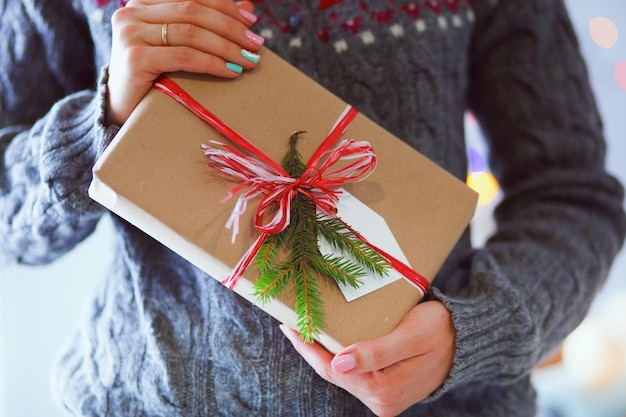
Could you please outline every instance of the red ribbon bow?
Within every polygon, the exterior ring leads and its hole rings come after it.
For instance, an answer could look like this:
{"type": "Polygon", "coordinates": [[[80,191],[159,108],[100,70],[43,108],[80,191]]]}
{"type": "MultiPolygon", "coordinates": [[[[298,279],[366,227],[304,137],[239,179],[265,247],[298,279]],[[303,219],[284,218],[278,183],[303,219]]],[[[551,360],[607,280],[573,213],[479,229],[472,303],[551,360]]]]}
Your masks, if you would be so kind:
{"type": "MultiPolygon", "coordinates": [[[[269,235],[283,231],[290,224],[291,202],[298,192],[312,199],[320,210],[330,216],[336,217],[335,209],[341,193],[340,187],[345,183],[363,180],[372,173],[376,166],[376,156],[368,142],[351,140],[342,140],[335,148],[331,149],[359,112],[348,105],[325,139],[309,160],[303,174],[298,178],[293,178],[278,164],[262,151],[211,113],[168,77],[161,77],[154,83],[154,88],[174,98],[206,122],[250,154],[246,155],[228,145],[220,144],[221,148],[202,144],[203,151],[213,162],[216,169],[241,181],[240,185],[231,190],[224,200],[228,199],[248,187],[239,197],[227,224],[233,231],[233,242],[239,229],[239,217],[246,210],[248,201],[252,198],[262,195],[254,220],[259,236],[222,283],[232,289],[248,267],[269,235]],[[269,221],[264,222],[265,214],[275,202],[279,208],[269,221]],[[339,161],[352,161],[346,165],[332,172],[331,167],[339,161]]],[[[404,263],[368,242],[364,237],[346,225],[357,237],[375,250],[411,283],[424,293],[428,290],[429,282],[404,263]]]]}

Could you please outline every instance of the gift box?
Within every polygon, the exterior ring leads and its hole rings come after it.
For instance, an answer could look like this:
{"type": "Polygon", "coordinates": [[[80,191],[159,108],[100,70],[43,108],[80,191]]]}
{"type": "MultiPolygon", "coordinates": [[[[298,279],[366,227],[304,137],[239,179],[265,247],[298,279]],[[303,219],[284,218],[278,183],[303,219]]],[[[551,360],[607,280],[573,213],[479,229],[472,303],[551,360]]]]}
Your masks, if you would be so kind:
{"type": "MultiPolygon", "coordinates": [[[[236,185],[217,170],[209,168],[201,146],[215,140],[229,145],[230,140],[170,96],[153,88],[143,99],[95,165],[89,193],[92,198],[167,246],[214,278],[223,281],[260,235],[253,222],[257,200],[252,200],[240,219],[240,230],[233,243],[231,230],[225,228],[237,199],[223,200],[236,185]]],[[[357,230],[383,249],[396,254],[429,282],[433,279],[471,219],[478,196],[462,182],[363,115],[358,113],[341,137],[370,142],[377,157],[377,167],[365,180],[343,185],[349,196],[367,209],[365,213],[351,207],[340,209],[342,218],[366,219],[364,228],[381,220],[387,231],[357,230]]],[[[168,74],[169,78],[213,114],[276,161],[281,161],[288,147],[289,139],[295,131],[303,131],[296,147],[305,161],[316,151],[346,107],[346,103],[264,47],[261,62],[256,69],[233,80],[184,73],[168,74]]],[[[325,324],[316,339],[330,351],[335,352],[355,342],[375,338],[389,333],[422,298],[422,292],[404,279],[389,279],[382,276],[373,291],[349,301],[338,286],[325,280],[319,282],[325,324]]],[[[261,304],[252,289],[259,276],[258,270],[251,264],[232,288],[234,292],[245,298],[290,327],[297,328],[293,291],[288,289],[275,299],[261,304]]]]}

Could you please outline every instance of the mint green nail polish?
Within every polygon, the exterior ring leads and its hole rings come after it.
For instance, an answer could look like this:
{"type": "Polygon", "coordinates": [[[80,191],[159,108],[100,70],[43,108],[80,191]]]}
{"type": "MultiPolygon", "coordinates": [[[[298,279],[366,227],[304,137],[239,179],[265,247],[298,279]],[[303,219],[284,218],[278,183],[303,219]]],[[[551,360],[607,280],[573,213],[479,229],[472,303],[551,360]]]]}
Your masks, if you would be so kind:
{"type": "Polygon", "coordinates": [[[251,52],[244,49],[242,49],[241,52],[242,56],[249,61],[256,64],[257,63],[259,62],[260,58],[261,57],[257,54],[251,52]]]}
{"type": "Polygon", "coordinates": [[[228,62],[227,61],[226,66],[229,70],[237,73],[241,73],[243,70],[242,66],[239,65],[234,63],[228,62]]]}

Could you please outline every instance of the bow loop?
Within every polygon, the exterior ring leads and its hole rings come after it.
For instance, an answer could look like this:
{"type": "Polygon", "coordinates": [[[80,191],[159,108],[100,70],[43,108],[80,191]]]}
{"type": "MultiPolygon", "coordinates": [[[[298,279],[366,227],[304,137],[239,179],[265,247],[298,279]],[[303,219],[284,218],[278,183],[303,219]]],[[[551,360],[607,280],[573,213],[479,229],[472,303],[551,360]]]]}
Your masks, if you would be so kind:
{"type": "Polygon", "coordinates": [[[254,225],[259,232],[270,234],[279,233],[289,226],[291,218],[291,202],[299,192],[310,198],[322,212],[329,214],[334,213],[341,191],[337,190],[346,182],[354,182],[366,178],[376,167],[376,159],[373,149],[367,142],[351,140],[343,140],[338,146],[323,153],[319,157],[310,161],[303,174],[296,179],[278,172],[253,155],[244,155],[231,147],[215,142],[220,148],[207,145],[202,146],[203,151],[210,159],[210,166],[242,183],[230,191],[227,199],[246,187],[250,188],[241,194],[232,212],[227,226],[233,229],[233,241],[238,231],[239,219],[247,207],[247,201],[259,195],[263,195],[254,218],[254,225]],[[341,161],[350,161],[348,164],[333,171],[332,168],[341,161]],[[273,206],[277,208],[270,220],[265,221],[266,216],[273,206]]]}

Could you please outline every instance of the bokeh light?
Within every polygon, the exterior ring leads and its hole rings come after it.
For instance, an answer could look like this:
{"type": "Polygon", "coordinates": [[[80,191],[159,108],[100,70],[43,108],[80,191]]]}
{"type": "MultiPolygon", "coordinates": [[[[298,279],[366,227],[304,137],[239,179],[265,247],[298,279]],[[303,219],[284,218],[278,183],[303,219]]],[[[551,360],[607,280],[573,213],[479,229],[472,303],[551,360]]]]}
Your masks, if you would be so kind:
{"type": "Polygon", "coordinates": [[[469,125],[473,126],[477,125],[477,121],[475,117],[472,112],[469,111],[465,113],[466,119],[469,125]]]}
{"type": "Polygon", "coordinates": [[[592,39],[596,44],[603,48],[608,49],[614,46],[618,39],[618,31],[616,25],[611,19],[604,17],[594,17],[589,23],[589,32],[592,39]]]}
{"type": "Polygon", "coordinates": [[[498,194],[499,186],[497,181],[491,173],[483,171],[470,172],[467,178],[467,185],[478,193],[479,196],[477,205],[481,206],[486,205],[494,201],[498,194]]]}
{"type": "Polygon", "coordinates": [[[626,92],[626,61],[621,61],[619,62],[618,62],[615,68],[615,77],[617,82],[621,89],[625,90],[626,92]]]}
{"type": "Polygon", "coordinates": [[[485,163],[483,158],[480,154],[476,149],[469,147],[469,166],[471,172],[477,172],[485,170],[485,163]]]}
{"type": "Polygon", "coordinates": [[[567,337],[563,345],[563,364],[567,372],[575,383],[580,387],[592,390],[605,388],[615,383],[622,375],[626,352],[615,336],[597,320],[591,317],[587,317],[576,330],[567,337]]]}

